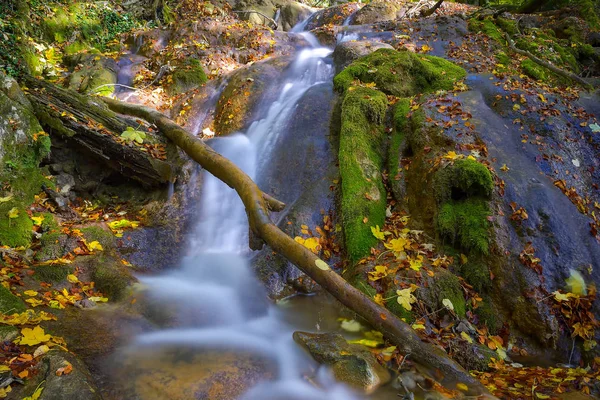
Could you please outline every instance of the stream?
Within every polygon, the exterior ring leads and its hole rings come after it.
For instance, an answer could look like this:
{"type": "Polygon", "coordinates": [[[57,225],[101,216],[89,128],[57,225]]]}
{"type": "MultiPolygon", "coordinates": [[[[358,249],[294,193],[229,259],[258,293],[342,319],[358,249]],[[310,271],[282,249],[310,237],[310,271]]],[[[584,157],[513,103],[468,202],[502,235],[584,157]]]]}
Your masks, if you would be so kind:
{"type": "MultiPolygon", "coordinates": [[[[195,358],[203,365],[210,357],[211,352],[216,350],[223,356],[219,363],[226,359],[227,354],[235,354],[230,360],[233,369],[239,366],[238,354],[261,365],[258,379],[252,375],[250,389],[241,395],[242,399],[352,399],[356,395],[345,386],[335,382],[325,369],[319,367],[292,338],[293,331],[339,330],[337,304],[321,295],[292,297],[275,304],[270,303],[261,282],[254,276],[249,260],[247,219],[243,205],[236,192],[208,173],[204,172],[203,187],[199,215],[188,246],[190,250],[178,268],[162,275],[139,278],[145,290],[154,301],[175,306],[176,326],[140,335],[124,350],[129,372],[143,374],[146,366],[161,358],[161,363],[172,362],[174,366],[195,358]]],[[[320,47],[316,38],[309,33],[300,32],[310,47],[300,49],[279,82],[271,83],[280,88],[279,98],[275,102],[260,105],[260,118],[251,123],[246,132],[211,140],[211,147],[234,162],[260,185],[269,181],[271,155],[283,144],[278,139],[286,134],[299,100],[310,88],[333,80],[332,49],[320,47]]],[[[165,398],[155,391],[139,398],[165,398]]],[[[208,392],[205,398],[213,398],[208,392]]]]}

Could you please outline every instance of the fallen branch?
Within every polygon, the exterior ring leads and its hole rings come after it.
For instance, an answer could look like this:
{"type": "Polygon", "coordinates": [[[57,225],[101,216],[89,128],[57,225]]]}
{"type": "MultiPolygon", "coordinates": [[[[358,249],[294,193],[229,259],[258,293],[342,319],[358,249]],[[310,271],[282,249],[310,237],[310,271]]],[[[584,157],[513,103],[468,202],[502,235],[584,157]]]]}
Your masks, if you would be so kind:
{"type": "Polygon", "coordinates": [[[505,37],[506,37],[509,48],[516,53],[527,57],[536,63],[548,69],[554,73],[565,78],[572,80],[583,86],[584,88],[589,89],[593,89],[593,86],[585,80],[575,74],[557,67],[554,65],[539,58],[527,51],[517,48],[514,42],[508,33],[505,33],[505,37]]]}
{"type": "Polygon", "coordinates": [[[249,13],[255,13],[270,21],[272,24],[273,29],[276,29],[278,26],[278,24],[273,18],[269,17],[262,13],[258,11],[253,10],[249,10],[247,11],[231,11],[234,13],[244,14],[244,13],[248,14],[249,13]]]}
{"type": "Polygon", "coordinates": [[[470,394],[491,396],[485,387],[440,349],[428,343],[423,342],[411,327],[386,309],[378,305],[367,296],[351,285],[308,249],[294,240],[282,231],[270,220],[269,211],[280,211],[285,207],[283,203],[263,193],[250,177],[229,160],[216,152],[199,139],[189,133],[159,112],[145,106],[135,105],[108,98],[102,98],[109,108],[116,112],[144,119],[158,127],[161,132],[209,172],[235,190],[245,205],[251,231],[254,235],[294,264],[344,305],[358,314],[379,331],[404,354],[412,353],[417,362],[439,373],[443,382],[454,385],[458,383],[467,384],[470,394]]]}
{"type": "Polygon", "coordinates": [[[438,0],[435,4],[435,5],[428,9],[420,12],[422,17],[427,17],[433,15],[437,9],[441,6],[444,0],[438,0]]]}

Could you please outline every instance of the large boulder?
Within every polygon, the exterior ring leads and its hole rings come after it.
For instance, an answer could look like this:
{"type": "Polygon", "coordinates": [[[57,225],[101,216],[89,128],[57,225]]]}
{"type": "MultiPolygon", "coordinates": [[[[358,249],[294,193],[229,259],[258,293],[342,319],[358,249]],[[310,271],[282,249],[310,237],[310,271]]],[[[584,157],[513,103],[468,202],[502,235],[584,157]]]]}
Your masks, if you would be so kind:
{"type": "Polygon", "coordinates": [[[379,22],[395,20],[402,17],[404,14],[412,5],[411,3],[407,3],[403,1],[391,0],[381,0],[379,1],[375,1],[368,4],[366,6],[359,10],[352,16],[350,24],[353,25],[360,25],[371,24],[379,22]]]}
{"type": "Polygon", "coordinates": [[[334,333],[318,334],[298,331],[293,334],[294,340],[306,349],[317,362],[329,366],[337,380],[358,389],[362,389],[367,393],[373,392],[380,386],[390,381],[391,377],[387,369],[380,365],[375,356],[363,346],[350,344],[346,341],[342,335],[334,333]]]}
{"type": "Polygon", "coordinates": [[[349,41],[339,44],[335,49],[333,53],[333,59],[336,72],[340,72],[358,58],[365,56],[381,48],[392,49],[394,48],[390,45],[385,43],[369,41],[370,40],[364,40],[360,41],[349,41]]]}
{"type": "Polygon", "coordinates": [[[93,54],[87,54],[83,53],[71,59],[72,63],[76,64],[68,80],[67,87],[72,90],[82,93],[91,93],[103,95],[111,95],[115,90],[115,85],[117,82],[117,76],[118,66],[114,59],[93,54]]]}
{"type": "Polygon", "coordinates": [[[277,24],[277,29],[285,31],[291,30],[295,25],[309,17],[312,13],[313,9],[301,3],[290,0],[240,0],[234,5],[234,10],[239,12],[241,18],[249,21],[254,24],[260,25],[260,24],[275,28],[271,20],[276,20],[277,24]]]}
{"type": "Polygon", "coordinates": [[[348,17],[349,17],[362,7],[359,3],[346,3],[339,5],[326,8],[318,11],[313,14],[307,22],[305,29],[308,30],[312,30],[327,25],[341,25],[345,23],[348,17]]]}

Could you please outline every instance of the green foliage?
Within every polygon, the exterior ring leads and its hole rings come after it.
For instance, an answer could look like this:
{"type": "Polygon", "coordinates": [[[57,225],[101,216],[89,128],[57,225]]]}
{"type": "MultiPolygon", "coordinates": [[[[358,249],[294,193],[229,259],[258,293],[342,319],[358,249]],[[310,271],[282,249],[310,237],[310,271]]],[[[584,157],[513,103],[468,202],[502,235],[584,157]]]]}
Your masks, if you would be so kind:
{"type": "Polygon", "coordinates": [[[20,298],[16,296],[8,289],[0,284],[0,313],[7,314],[19,313],[26,310],[26,306],[24,302],[20,298]]]}
{"type": "Polygon", "coordinates": [[[451,200],[443,204],[438,212],[437,219],[438,230],[442,236],[448,238],[456,245],[467,251],[485,255],[489,254],[489,223],[487,219],[490,213],[487,203],[484,199],[478,198],[469,198],[465,200],[451,200]]]}
{"type": "Polygon", "coordinates": [[[383,140],[383,129],[382,124],[387,108],[387,97],[379,91],[366,88],[358,87],[347,91],[342,104],[339,158],[342,194],[341,206],[343,219],[342,223],[345,236],[346,250],[352,263],[369,254],[370,248],[376,244],[377,240],[371,233],[370,226],[377,225],[383,226],[385,218],[386,194],[382,180],[381,172],[383,165],[383,161],[379,151],[383,140]],[[363,222],[366,217],[369,223],[363,222]]]}
{"type": "Polygon", "coordinates": [[[345,91],[357,80],[363,83],[375,83],[378,89],[385,93],[401,97],[407,97],[421,93],[434,92],[438,90],[449,90],[453,88],[454,83],[466,77],[466,70],[448,61],[438,57],[416,54],[406,50],[400,51],[389,49],[380,49],[355,61],[337,75],[334,79],[334,85],[337,91],[345,91]]]}
{"type": "Polygon", "coordinates": [[[123,139],[128,142],[132,142],[134,141],[140,144],[144,143],[143,142],[146,137],[146,133],[142,131],[136,130],[133,127],[129,127],[119,136],[123,139]]]}

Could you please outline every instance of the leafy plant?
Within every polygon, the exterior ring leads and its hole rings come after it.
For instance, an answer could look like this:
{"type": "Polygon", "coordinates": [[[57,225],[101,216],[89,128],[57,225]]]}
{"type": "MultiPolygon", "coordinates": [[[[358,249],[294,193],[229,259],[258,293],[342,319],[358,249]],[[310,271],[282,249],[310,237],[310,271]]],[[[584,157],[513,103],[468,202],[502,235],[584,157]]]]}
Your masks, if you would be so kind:
{"type": "Polygon", "coordinates": [[[136,130],[132,127],[128,127],[121,135],[121,138],[128,142],[132,142],[134,141],[140,144],[142,144],[144,139],[146,138],[146,134],[142,131],[136,130]]]}

